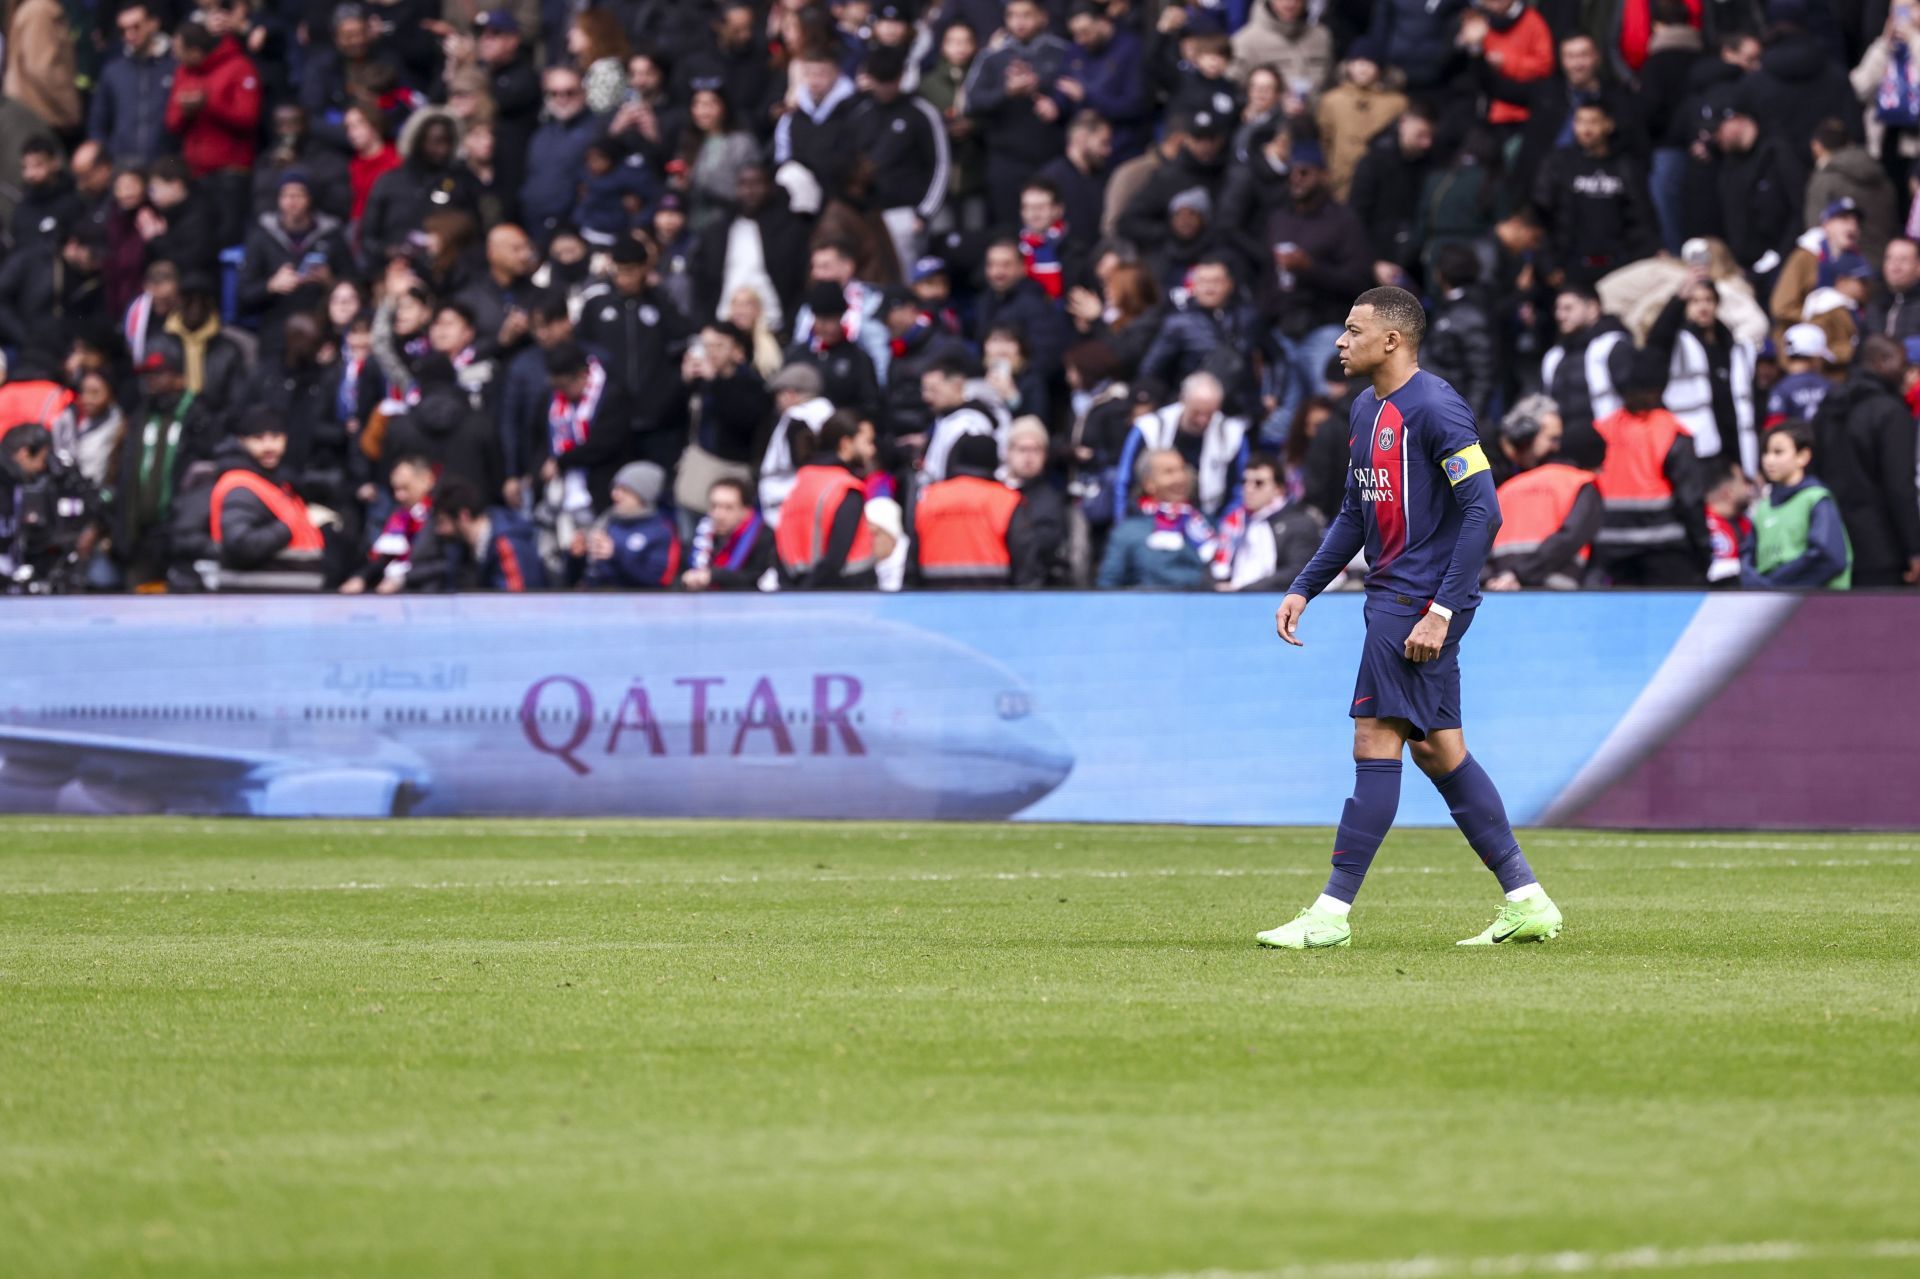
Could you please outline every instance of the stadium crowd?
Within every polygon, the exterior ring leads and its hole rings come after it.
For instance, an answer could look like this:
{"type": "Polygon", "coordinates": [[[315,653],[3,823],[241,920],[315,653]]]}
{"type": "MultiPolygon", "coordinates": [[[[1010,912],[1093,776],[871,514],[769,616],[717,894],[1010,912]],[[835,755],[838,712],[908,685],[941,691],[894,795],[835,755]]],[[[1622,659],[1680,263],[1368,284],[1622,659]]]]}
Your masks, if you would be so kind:
{"type": "Polygon", "coordinates": [[[10,0],[0,114],[0,347],[0,563],[16,591],[752,589],[1090,586],[1277,591],[1312,553],[1346,483],[1351,396],[1333,348],[1355,294],[1399,283],[1429,304],[1422,364],[1456,386],[1477,415],[1505,515],[1488,586],[1910,586],[1920,581],[1915,422],[1920,405],[1920,24],[1913,5],[1876,0],[779,0],[520,0],[486,10],[466,0],[10,0]]]}

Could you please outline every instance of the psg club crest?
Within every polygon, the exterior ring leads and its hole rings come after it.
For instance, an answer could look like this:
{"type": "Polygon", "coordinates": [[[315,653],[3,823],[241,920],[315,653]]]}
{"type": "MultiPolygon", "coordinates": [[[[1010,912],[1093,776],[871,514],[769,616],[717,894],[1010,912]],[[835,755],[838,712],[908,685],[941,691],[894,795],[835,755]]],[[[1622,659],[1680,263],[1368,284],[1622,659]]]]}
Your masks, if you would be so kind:
{"type": "Polygon", "coordinates": [[[1444,468],[1449,480],[1456,483],[1466,476],[1469,464],[1466,458],[1459,456],[1454,456],[1445,461],[1444,468]]]}
{"type": "Polygon", "coordinates": [[[1378,451],[1389,452],[1394,448],[1396,441],[1396,436],[1393,426],[1382,426],[1379,431],[1376,440],[1378,451]]]}

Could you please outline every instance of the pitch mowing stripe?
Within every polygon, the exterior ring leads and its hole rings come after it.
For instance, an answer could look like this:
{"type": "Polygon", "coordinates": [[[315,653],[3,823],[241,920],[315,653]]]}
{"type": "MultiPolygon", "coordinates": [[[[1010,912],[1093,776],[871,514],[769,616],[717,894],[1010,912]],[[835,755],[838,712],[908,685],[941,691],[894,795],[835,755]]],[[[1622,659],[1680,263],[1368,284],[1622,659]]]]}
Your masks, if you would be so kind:
{"type": "Polygon", "coordinates": [[[1775,1241],[1682,1248],[1643,1247],[1612,1253],[1574,1252],[1453,1259],[1424,1257],[1370,1262],[1290,1265],[1262,1271],[1206,1270],[1131,1277],[1135,1279],[1479,1279],[1483,1277],[1621,1273],[1652,1270],[1701,1269],[1747,1264],[1842,1260],[1862,1261],[1920,1258],[1920,1240],[1885,1240],[1853,1245],[1825,1245],[1786,1241],[1775,1241]]]}
{"type": "MultiPolygon", "coordinates": [[[[1318,865],[1245,868],[1158,868],[1127,870],[1093,868],[1012,872],[880,874],[664,876],[526,880],[396,882],[358,881],[312,884],[193,885],[189,884],[55,887],[40,885],[0,885],[0,896],[120,895],[216,893],[274,894],[283,893],[417,892],[581,888],[784,884],[998,882],[1204,878],[1321,877],[1327,872],[1318,865]]],[[[1831,859],[1809,862],[1788,859],[1762,862],[1671,862],[1662,867],[1641,867],[1635,869],[1691,872],[1705,870],[1841,869],[1912,866],[1913,860],[1831,859]]],[[[1477,863],[1445,866],[1374,866],[1368,876],[1485,874],[1477,863]]],[[[1558,865],[1555,873],[1608,873],[1616,867],[1558,865]]]]}

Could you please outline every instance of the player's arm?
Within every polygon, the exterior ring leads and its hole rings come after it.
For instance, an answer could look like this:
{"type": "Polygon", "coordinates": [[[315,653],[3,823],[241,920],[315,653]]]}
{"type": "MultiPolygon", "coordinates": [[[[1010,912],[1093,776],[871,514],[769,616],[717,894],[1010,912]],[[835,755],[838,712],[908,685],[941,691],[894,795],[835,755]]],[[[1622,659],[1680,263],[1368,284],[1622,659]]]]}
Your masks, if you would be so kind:
{"type": "Polygon", "coordinates": [[[1359,485],[1350,465],[1340,508],[1327,530],[1318,550],[1290,585],[1276,616],[1276,631],[1283,640],[1298,647],[1297,625],[1307,603],[1321,592],[1357,555],[1365,544],[1365,521],[1359,485]]]}

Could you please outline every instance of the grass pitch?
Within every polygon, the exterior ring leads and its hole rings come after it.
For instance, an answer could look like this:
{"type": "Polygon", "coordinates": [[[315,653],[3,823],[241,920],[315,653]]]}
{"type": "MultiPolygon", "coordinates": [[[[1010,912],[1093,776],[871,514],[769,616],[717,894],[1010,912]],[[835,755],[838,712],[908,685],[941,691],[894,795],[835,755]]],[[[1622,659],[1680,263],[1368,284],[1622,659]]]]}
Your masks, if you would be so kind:
{"type": "Polygon", "coordinates": [[[1648,1273],[1887,1276],[1920,1274],[1920,838],[1533,836],[1528,850],[1569,924],[1548,946],[1456,951],[1498,905],[1496,887],[1453,832],[1396,832],[1361,900],[1353,949],[1300,955],[1256,950],[1251,935],[1288,917],[1321,886],[1326,832],[1119,828],[520,823],[261,824],[16,819],[0,823],[0,1275],[1160,1276],[1209,1270],[1333,1279],[1566,1272],[1553,1266],[1648,1273]]]}

